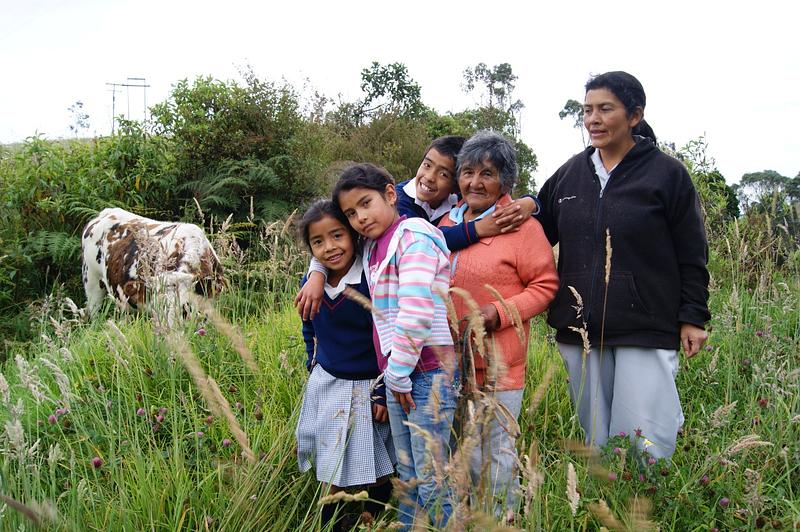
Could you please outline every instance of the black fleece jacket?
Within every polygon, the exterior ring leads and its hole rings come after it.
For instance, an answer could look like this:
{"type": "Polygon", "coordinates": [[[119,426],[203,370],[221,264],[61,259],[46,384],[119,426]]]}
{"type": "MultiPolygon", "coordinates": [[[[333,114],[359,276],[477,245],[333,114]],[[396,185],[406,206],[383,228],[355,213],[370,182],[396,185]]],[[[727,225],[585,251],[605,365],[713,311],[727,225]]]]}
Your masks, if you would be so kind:
{"type": "Polygon", "coordinates": [[[548,323],[557,330],[557,341],[581,345],[581,337],[573,328],[582,328],[585,321],[592,346],[599,347],[602,329],[604,345],[678,349],[680,345],[680,324],[685,322],[701,327],[710,319],[707,303],[708,299],[707,241],[698,197],[686,168],[677,160],[663,153],[649,140],[635,136],[637,142],[615,169],[602,193],[590,156],[595,149],[590,147],[568,160],[543,186],[539,194],[543,212],[538,216],[552,245],[559,244],[558,270],[560,279],[559,290],[549,309],[548,323]],[[606,229],[610,232],[611,264],[608,288],[605,283],[606,229]],[[568,287],[573,287],[582,298],[582,309],[578,315],[576,298],[568,287]]]}

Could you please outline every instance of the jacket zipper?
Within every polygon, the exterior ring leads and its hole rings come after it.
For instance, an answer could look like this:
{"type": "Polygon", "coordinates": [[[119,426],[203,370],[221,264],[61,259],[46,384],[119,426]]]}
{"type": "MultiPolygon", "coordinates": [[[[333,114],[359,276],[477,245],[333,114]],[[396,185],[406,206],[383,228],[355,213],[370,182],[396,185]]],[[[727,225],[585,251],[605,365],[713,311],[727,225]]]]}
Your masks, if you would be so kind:
{"type": "MultiPolygon", "coordinates": [[[[590,291],[587,298],[587,308],[585,313],[587,326],[591,321],[594,293],[597,275],[597,270],[599,262],[599,254],[595,252],[593,261],[591,278],[590,291]]],[[[594,181],[600,188],[595,216],[594,227],[594,231],[595,239],[593,244],[597,249],[598,234],[604,189],[592,167],[594,181]]],[[[606,184],[606,188],[610,181],[610,177],[606,184]]]]}

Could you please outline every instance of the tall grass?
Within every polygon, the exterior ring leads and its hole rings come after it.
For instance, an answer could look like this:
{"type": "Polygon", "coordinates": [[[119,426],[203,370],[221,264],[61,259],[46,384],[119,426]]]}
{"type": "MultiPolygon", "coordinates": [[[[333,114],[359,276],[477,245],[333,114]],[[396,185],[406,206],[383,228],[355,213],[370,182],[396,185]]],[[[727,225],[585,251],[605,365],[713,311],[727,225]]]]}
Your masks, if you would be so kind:
{"type": "MultiPolygon", "coordinates": [[[[0,499],[0,523],[10,530],[32,526],[31,515],[57,530],[304,530],[319,528],[318,485],[312,474],[299,475],[294,454],[294,429],[306,373],[300,325],[289,298],[303,261],[282,224],[263,241],[275,246],[264,252],[274,264],[252,272],[244,261],[237,262],[235,248],[224,252],[233,283],[214,303],[223,318],[233,324],[233,333],[197,314],[178,329],[206,375],[213,378],[254,453],[254,465],[244,458],[229,420],[215,414],[195,379],[188,374],[176,351],[146,316],[109,316],[89,324],[53,298],[41,318],[42,340],[12,354],[0,370],[0,499]],[[254,364],[245,362],[237,351],[237,341],[253,354],[254,364]]],[[[687,418],[672,463],[643,461],[626,437],[615,436],[605,448],[593,451],[573,443],[584,438],[568,397],[566,377],[550,331],[540,318],[532,327],[526,393],[519,421],[523,496],[515,527],[534,530],[646,529],[652,523],[665,530],[789,529],[800,527],[800,355],[800,272],[790,263],[765,262],[735,226],[730,227],[730,245],[712,254],[712,335],[703,354],[683,363],[677,380],[687,418]]],[[[497,526],[488,503],[462,506],[452,526],[482,530],[497,526]]],[[[391,511],[383,517],[383,527],[394,519],[391,511]]]]}

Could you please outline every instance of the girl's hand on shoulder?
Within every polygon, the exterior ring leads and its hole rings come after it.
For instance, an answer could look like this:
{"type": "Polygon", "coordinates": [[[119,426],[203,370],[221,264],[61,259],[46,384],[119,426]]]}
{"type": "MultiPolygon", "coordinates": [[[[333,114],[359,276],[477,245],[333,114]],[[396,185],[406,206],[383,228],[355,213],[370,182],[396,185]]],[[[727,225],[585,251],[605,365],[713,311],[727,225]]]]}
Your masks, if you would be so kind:
{"type": "Polygon", "coordinates": [[[318,312],[323,298],[325,279],[324,275],[318,272],[312,272],[309,276],[305,284],[298,293],[294,300],[295,307],[303,320],[310,320],[314,318],[318,312]]]}
{"type": "Polygon", "coordinates": [[[705,343],[708,337],[707,331],[697,326],[687,323],[682,323],[680,330],[681,345],[682,345],[686,358],[690,358],[697,354],[705,343]]]}
{"type": "Polygon", "coordinates": [[[387,407],[376,403],[372,403],[372,413],[374,421],[381,423],[385,423],[388,422],[388,411],[387,407]]]}

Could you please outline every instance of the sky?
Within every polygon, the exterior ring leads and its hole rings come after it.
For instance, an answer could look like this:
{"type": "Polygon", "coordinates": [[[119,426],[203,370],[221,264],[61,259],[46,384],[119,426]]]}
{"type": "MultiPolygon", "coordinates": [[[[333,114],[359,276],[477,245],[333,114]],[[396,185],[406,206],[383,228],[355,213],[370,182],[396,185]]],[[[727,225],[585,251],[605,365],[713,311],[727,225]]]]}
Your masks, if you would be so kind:
{"type": "MultiPolygon", "coordinates": [[[[109,83],[142,84],[129,78],[146,78],[146,105],[166,100],[175,81],[209,75],[222,80],[241,80],[240,70],[248,64],[262,80],[286,80],[308,95],[315,90],[335,99],[354,100],[360,96],[360,71],[372,63],[404,62],[412,78],[421,85],[423,102],[440,112],[457,112],[481,102],[461,88],[464,69],[482,62],[490,66],[508,62],[518,77],[514,97],[523,101],[521,138],[536,152],[540,164],[535,176],[538,186],[582,146],[580,132],[557,115],[568,99],[583,100],[585,83],[592,74],[623,69],[640,79],[648,96],[645,117],[660,139],[681,146],[703,135],[716,165],[729,183],[738,182],[743,173],[771,169],[791,178],[800,172],[800,54],[795,27],[800,10],[793,1],[728,2],[675,0],[665,2],[505,1],[314,1],[252,2],[241,0],[0,0],[0,143],[16,142],[38,132],[49,138],[70,138],[73,119],[68,108],[80,99],[89,118],[89,134],[105,135],[111,132],[112,94],[109,83]]],[[[145,105],[143,88],[117,87],[115,113],[142,120],[145,105]]]]}

